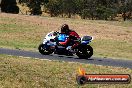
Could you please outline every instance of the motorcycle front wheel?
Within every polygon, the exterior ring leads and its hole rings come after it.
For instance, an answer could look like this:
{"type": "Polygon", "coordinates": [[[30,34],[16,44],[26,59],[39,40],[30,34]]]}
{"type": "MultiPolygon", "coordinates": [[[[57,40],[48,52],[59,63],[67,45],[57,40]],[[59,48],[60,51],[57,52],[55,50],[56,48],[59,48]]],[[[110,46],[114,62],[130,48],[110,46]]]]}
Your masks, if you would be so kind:
{"type": "Polygon", "coordinates": [[[53,53],[53,50],[49,49],[47,49],[45,44],[40,44],[38,48],[39,52],[43,55],[48,55],[53,53]]]}
{"type": "Polygon", "coordinates": [[[86,59],[90,58],[93,54],[93,48],[89,45],[82,45],[78,48],[78,52],[75,54],[81,59],[86,59]]]}

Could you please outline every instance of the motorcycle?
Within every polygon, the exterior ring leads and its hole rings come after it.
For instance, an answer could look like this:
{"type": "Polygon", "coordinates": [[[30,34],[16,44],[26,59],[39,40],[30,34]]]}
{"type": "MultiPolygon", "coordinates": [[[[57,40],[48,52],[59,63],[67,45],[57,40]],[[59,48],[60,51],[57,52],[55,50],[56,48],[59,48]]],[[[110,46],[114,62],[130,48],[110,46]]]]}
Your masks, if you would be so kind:
{"type": "MultiPolygon", "coordinates": [[[[89,58],[93,55],[93,49],[89,44],[93,39],[93,37],[89,36],[83,36],[80,40],[80,44],[73,49],[72,51],[68,50],[67,50],[67,46],[63,45],[62,42],[66,41],[67,37],[68,39],[69,37],[68,35],[57,32],[51,31],[53,32],[48,33],[43,40],[43,42],[39,45],[38,49],[41,54],[44,55],[48,55],[53,53],[55,54],[64,55],[73,56],[75,54],[80,58],[88,59],[89,58]]],[[[68,47],[70,47],[72,45],[72,41],[71,43],[68,47]]]]}

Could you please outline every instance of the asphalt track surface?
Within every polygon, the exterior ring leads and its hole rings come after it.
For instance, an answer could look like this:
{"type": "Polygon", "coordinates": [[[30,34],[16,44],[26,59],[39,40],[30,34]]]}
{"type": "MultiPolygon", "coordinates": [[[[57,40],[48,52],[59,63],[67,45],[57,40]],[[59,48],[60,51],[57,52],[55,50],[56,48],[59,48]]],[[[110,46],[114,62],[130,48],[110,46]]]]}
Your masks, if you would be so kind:
{"type": "Polygon", "coordinates": [[[80,59],[76,56],[72,56],[58,55],[54,54],[48,55],[42,55],[38,52],[25,51],[21,50],[16,50],[10,49],[0,48],[0,54],[4,54],[16,56],[28,57],[41,59],[56,60],[70,62],[76,62],[88,64],[93,64],[107,66],[121,67],[128,68],[132,69],[132,60],[122,60],[118,59],[102,58],[92,57],[86,60],[87,59],[80,59]]]}

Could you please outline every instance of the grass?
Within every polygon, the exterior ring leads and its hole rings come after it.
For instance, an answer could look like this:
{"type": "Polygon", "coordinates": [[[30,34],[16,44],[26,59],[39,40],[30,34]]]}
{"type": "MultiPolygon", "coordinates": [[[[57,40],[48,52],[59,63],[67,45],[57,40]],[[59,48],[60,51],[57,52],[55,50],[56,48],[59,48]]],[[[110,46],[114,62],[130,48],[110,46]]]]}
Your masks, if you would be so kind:
{"type": "Polygon", "coordinates": [[[132,45],[129,41],[128,43],[125,41],[117,41],[113,40],[109,39],[111,40],[104,39],[102,40],[94,40],[91,45],[91,46],[95,47],[94,50],[95,55],[99,56],[100,57],[111,57],[121,59],[126,58],[130,58],[131,60],[132,55],[131,57],[132,51],[132,45]],[[107,46],[109,47],[106,47],[107,46]]]}
{"type": "Polygon", "coordinates": [[[59,27],[64,23],[65,23],[69,24],[70,28],[76,30],[80,36],[89,35],[93,36],[94,38],[93,42],[91,44],[94,49],[94,56],[105,57],[123,59],[132,59],[132,30],[132,26],[130,21],[125,22],[111,21],[104,21],[86,20],[74,19],[60,18],[54,17],[56,18],[47,17],[31,16],[25,15],[21,15],[5,14],[1,13],[3,14],[0,14],[0,47],[18,49],[29,50],[36,51],[38,46],[41,42],[44,36],[49,32],[54,30],[58,30],[59,27]]]}
{"type": "Polygon", "coordinates": [[[88,74],[130,74],[132,77],[132,70],[127,68],[121,68],[106,66],[101,66],[86,64],[74,63],[62,62],[58,61],[54,61],[40,60],[31,58],[27,58],[12,56],[0,55],[0,87],[3,88],[130,88],[132,87],[132,83],[128,84],[88,84],[81,86],[77,85],[76,80],[76,74],[78,74],[78,69],[80,65],[85,69],[88,74]]]}

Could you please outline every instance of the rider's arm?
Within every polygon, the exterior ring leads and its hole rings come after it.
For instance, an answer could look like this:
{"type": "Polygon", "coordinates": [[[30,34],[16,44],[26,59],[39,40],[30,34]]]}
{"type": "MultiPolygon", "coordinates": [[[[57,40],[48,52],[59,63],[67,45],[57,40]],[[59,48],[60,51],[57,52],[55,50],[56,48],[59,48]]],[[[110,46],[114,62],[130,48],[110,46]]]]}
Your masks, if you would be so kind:
{"type": "Polygon", "coordinates": [[[67,44],[70,40],[68,37],[67,40],[65,42],[61,42],[62,45],[67,45],[67,44]]]}

